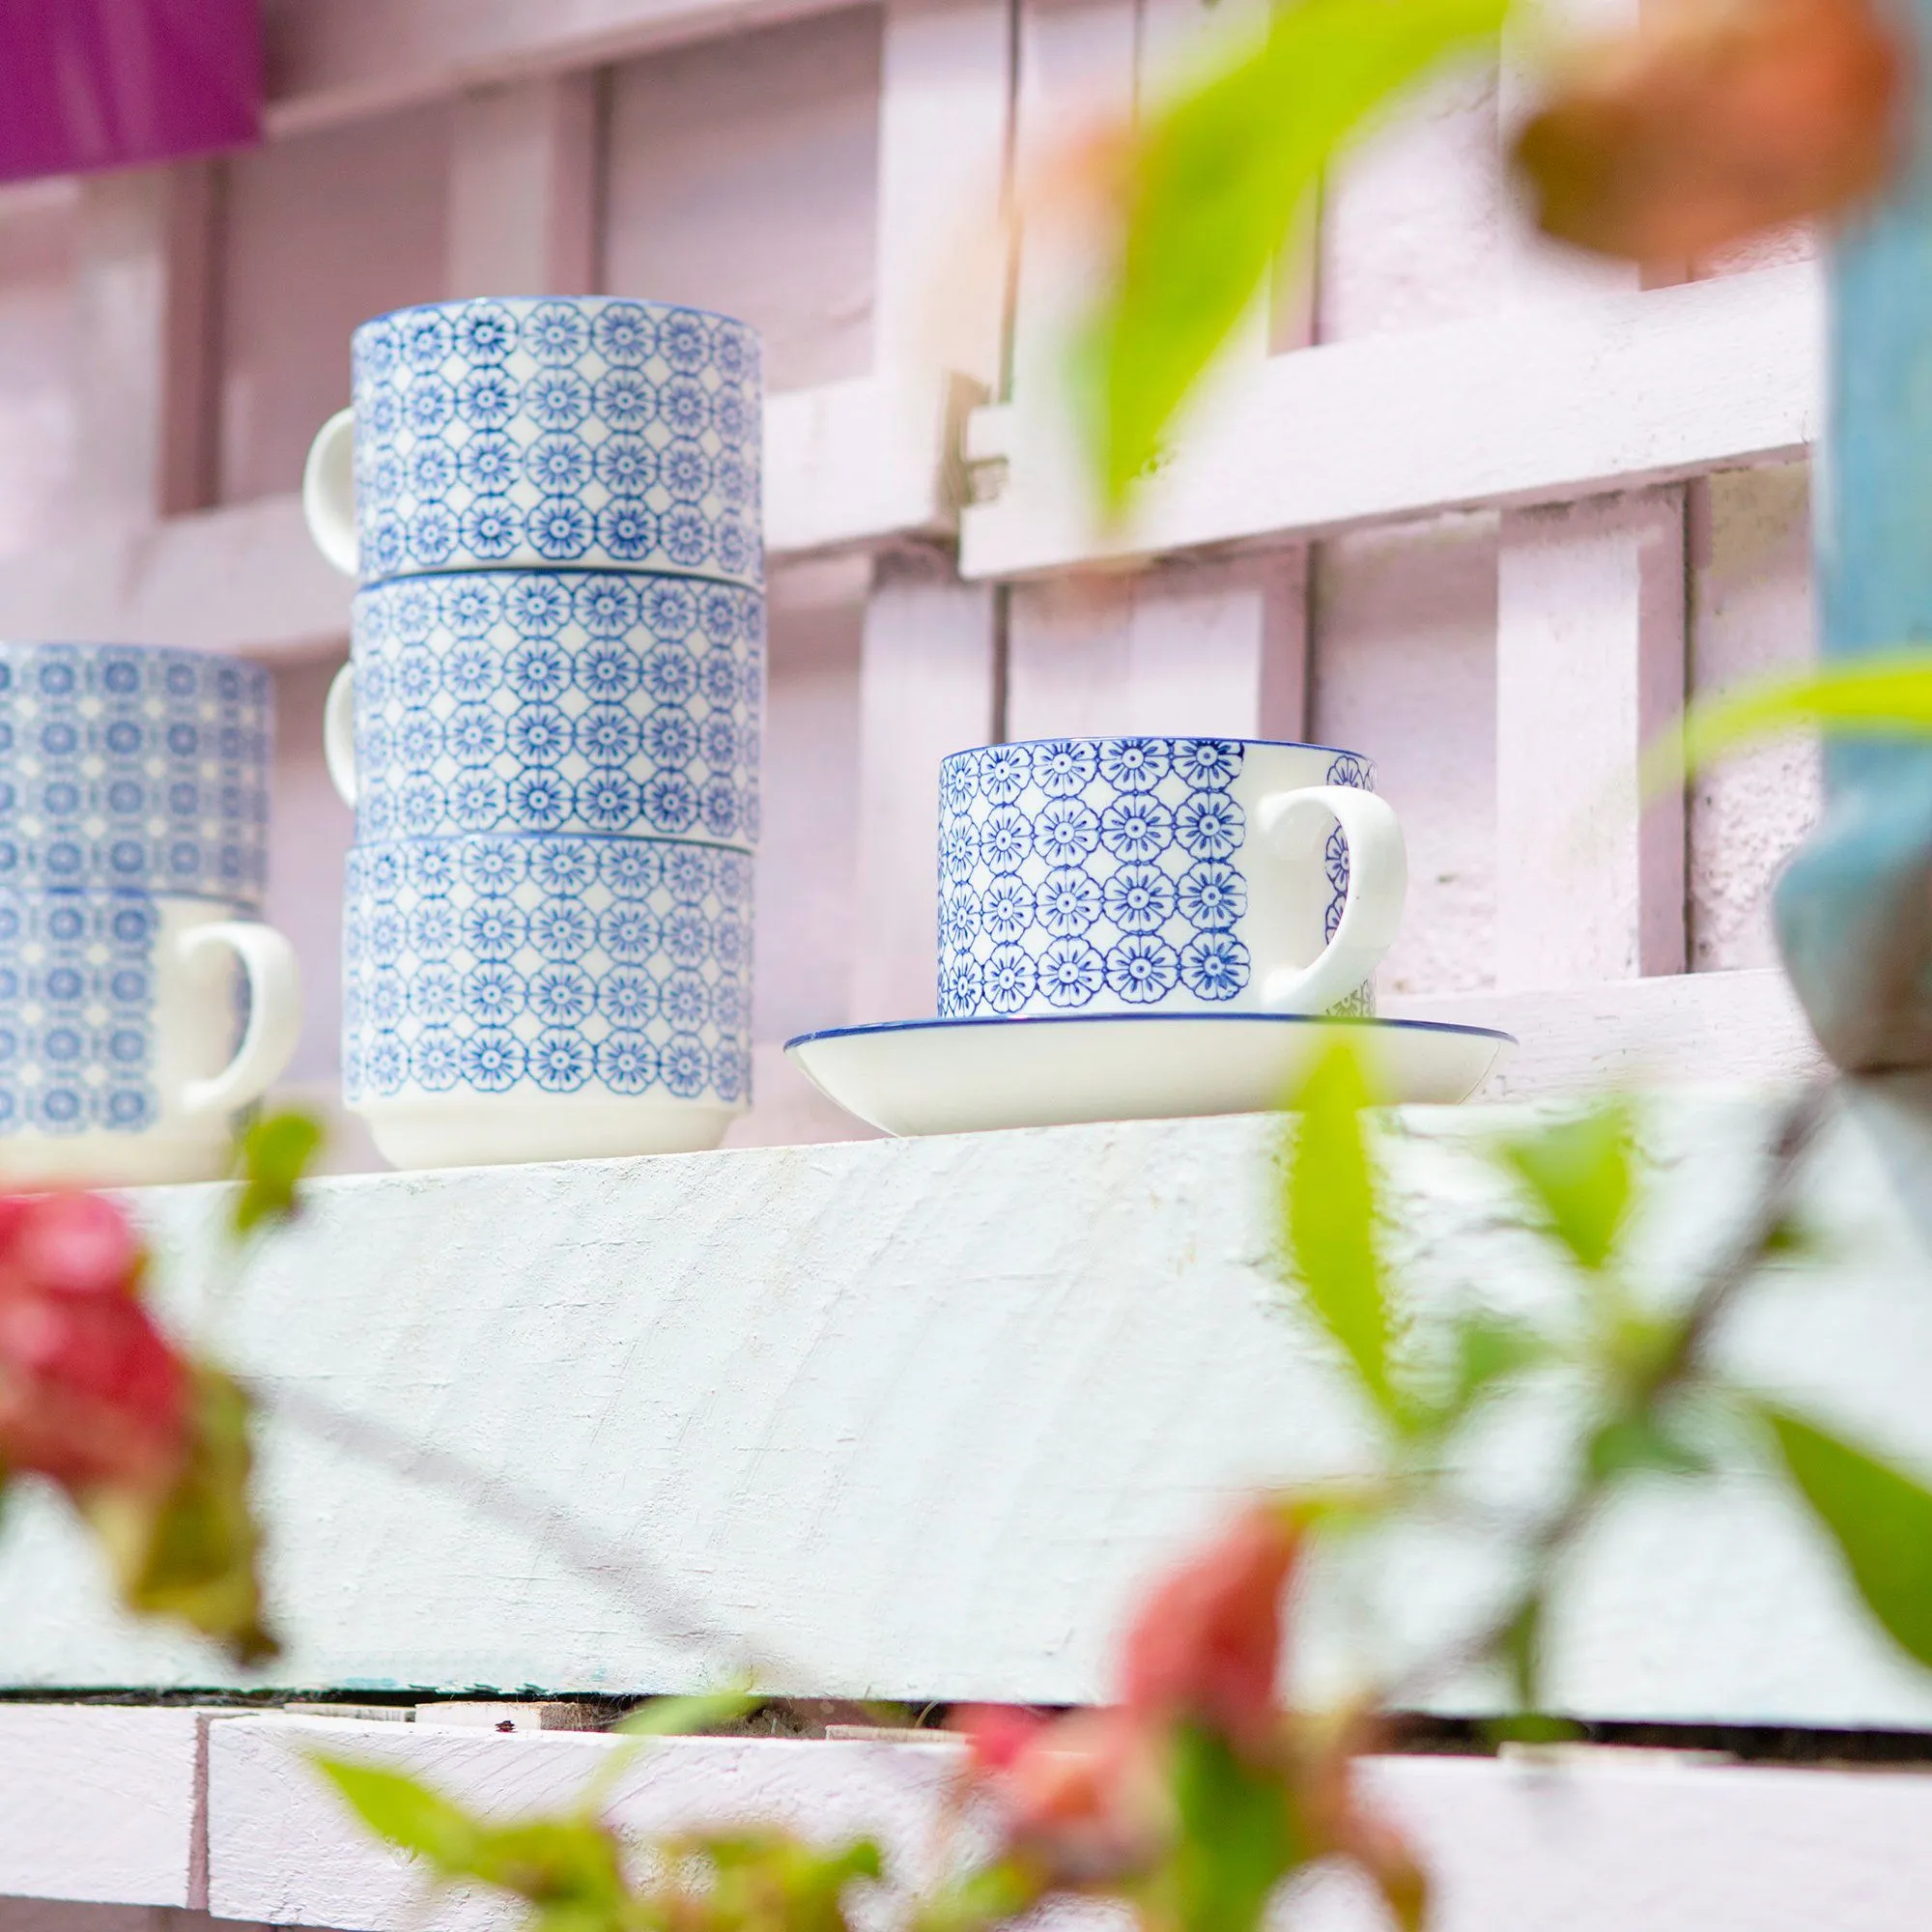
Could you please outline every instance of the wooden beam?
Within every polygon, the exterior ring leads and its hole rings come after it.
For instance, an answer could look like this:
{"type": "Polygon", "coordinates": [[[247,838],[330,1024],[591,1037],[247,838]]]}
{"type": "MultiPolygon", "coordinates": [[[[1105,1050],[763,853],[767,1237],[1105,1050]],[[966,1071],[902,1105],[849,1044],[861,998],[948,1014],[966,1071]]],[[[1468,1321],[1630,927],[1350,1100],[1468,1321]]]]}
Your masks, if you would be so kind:
{"type": "Polygon", "coordinates": [[[1682,972],[1686,961],[1684,815],[1682,790],[1645,804],[1638,786],[1642,750],[1681,712],[1685,696],[1686,586],[1683,491],[1667,488],[1504,516],[1498,563],[1497,713],[1497,980],[1505,987],[1558,986],[1682,972]]]}
{"type": "Polygon", "coordinates": [[[1815,266],[1800,264],[1675,288],[1515,310],[1436,328],[1366,337],[1271,357],[1253,376],[1226,382],[1179,437],[1170,466],[1149,486],[1137,520],[1122,534],[1103,532],[1064,424],[1015,406],[977,411],[968,427],[967,462],[1006,475],[997,495],[962,515],[962,574],[978,579],[1044,575],[1111,557],[1321,534],[1458,508],[1546,504],[1801,454],[1814,437],[1819,414],[1822,310],[1815,266]]]}
{"type": "Polygon", "coordinates": [[[196,1905],[195,1840],[200,1809],[204,1719],[192,1710],[90,1709],[54,1705],[0,1705],[0,1894],[131,1905],[185,1907],[196,1905]]]}
{"type": "Polygon", "coordinates": [[[268,10],[269,129],[272,136],[296,134],[476,88],[573,71],[667,46],[834,10],[850,0],[547,0],[539,7],[523,0],[281,0],[268,10]]]}
{"type": "MultiPolygon", "coordinates": [[[[1412,1844],[1432,1881],[1432,1922],[1450,1932],[1556,1924],[1590,1932],[1641,1924],[1650,1932],[1755,1932],[1828,1925],[1841,1932],[1902,1932],[1920,1925],[1932,1870],[1932,1777],[1917,1767],[1879,1773],[1736,1765],[1718,1753],[1575,1747],[1522,1757],[1379,1756],[1362,1762],[1364,1799],[1412,1844]]],[[[403,1932],[415,1926],[514,1928],[520,1910],[499,1893],[444,1902],[425,1897],[420,1874],[360,1829],[306,1764],[304,1751],[327,1748],[414,1776],[501,1820],[569,1805],[621,1743],[609,1738],[412,1736],[412,1727],[266,1718],[224,1722],[213,1737],[210,1801],[214,1911],[223,1918],[403,1932]]],[[[867,1834],[881,1843],[891,1890],[880,1904],[901,1917],[940,1855],[948,1788],[961,1752],[944,1744],[681,1738],[663,1741],[621,1775],[611,1812],[627,1834],[781,1818],[821,1844],[867,1834]]],[[[1308,1932],[1332,1932],[1384,1922],[1355,1881],[1321,1869],[1294,1889],[1293,1922],[1308,1932]]],[[[1052,1916],[1072,1932],[1096,1932],[1119,1921],[1116,1907],[1064,1899],[1052,1916]]]]}
{"type": "Polygon", "coordinates": [[[594,73],[582,72],[470,89],[459,98],[455,107],[450,185],[448,270],[451,297],[594,293],[598,285],[597,238],[599,151],[598,83],[594,73]]]}

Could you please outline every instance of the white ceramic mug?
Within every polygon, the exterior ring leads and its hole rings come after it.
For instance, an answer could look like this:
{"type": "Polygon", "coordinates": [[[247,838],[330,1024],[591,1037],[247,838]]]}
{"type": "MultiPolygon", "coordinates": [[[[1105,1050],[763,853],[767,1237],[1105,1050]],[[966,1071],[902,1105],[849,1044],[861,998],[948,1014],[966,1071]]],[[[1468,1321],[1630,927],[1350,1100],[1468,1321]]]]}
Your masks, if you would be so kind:
{"type": "Polygon", "coordinates": [[[260,1098],[286,1068],[300,1031],[301,1009],[296,954],[281,933],[214,899],[126,890],[0,891],[0,1180],[10,1184],[141,1184],[218,1179],[228,1169],[234,1116],[260,1098]]]}
{"type": "Polygon", "coordinates": [[[1372,792],[1373,767],[1357,753],[1296,744],[1197,738],[1054,739],[979,748],[947,757],[941,772],[939,1012],[942,1017],[1238,1011],[1287,1013],[1373,1012],[1373,974],[1400,926],[1406,890],[1406,845],[1394,811],[1372,792]]]}

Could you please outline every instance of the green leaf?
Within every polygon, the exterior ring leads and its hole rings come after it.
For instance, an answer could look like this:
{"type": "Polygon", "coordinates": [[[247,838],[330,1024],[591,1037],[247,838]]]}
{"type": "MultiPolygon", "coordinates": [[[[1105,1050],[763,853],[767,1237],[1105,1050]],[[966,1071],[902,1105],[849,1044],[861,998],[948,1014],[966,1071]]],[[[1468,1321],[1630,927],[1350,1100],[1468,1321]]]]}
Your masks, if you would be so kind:
{"type": "Polygon", "coordinates": [[[115,1571],[125,1605],[138,1614],[178,1620],[222,1645],[242,1664],[257,1664],[277,1655],[278,1645],[265,1623],[258,1571],[260,1535],[251,1505],[251,1402],[237,1381],[205,1364],[194,1364],[193,1434],[186,1462],[171,1489],[159,1494],[108,1488],[90,1492],[82,1506],[115,1571]]]}
{"type": "Polygon", "coordinates": [[[1036,1861],[1009,1855],[942,1882],[918,1907],[912,1922],[913,1932],[983,1932],[1021,1917],[1038,1903],[1048,1888],[1046,1875],[1036,1861]]]}
{"type": "Polygon", "coordinates": [[[1608,1483],[1625,1474],[1645,1471],[1683,1476],[1709,1474],[1712,1465],[1707,1456],[1686,1444],[1652,1411],[1614,1417],[1597,1430],[1587,1445],[1586,1460],[1590,1475],[1599,1483],[1608,1483]]]}
{"type": "Polygon", "coordinates": [[[1510,1743],[1539,1746],[1580,1741],[1588,1736],[1583,1727],[1573,1720],[1545,1713],[1529,1711],[1485,1719],[1481,1727],[1486,1740],[1493,1746],[1510,1743]]]}
{"type": "Polygon", "coordinates": [[[766,1701],[763,1697],[745,1691],[724,1691],[656,1699],[629,1713],[612,1730],[629,1736],[645,1738],[683,1735],[705,1731],[745,1718],[766,1701]]]}
{"type": "Polygon", "coordinates": [[[1816,1517],[1838,1547],[1852,1579],[1875,1618],[1899,1646],[1920,1663],[1932,1668],[1932,1492],[1919,1481],[1777,1406],[1758,1401],[1753,1407],[1774,1434],[1786,1469],[1816,1517]]]}
{"type": "Polygon", "coordinates": [[[1454,1350],[1451,1361],[1449,1385],[1436,1411],[1436,1427],[1445,1428],[1460,1422],[1511,1379],[1549,1359],[1552,1351],[1548,1341],[1525,1323],[1485,1312],[1459,1317],[1452,1328],[1454,1350]]]}
{"type": "Polygon", "coordinates": [[[1840,666],[1750,683],[1698,703],[1689,711],[1678,729],[1660,736],[1643,762],[1644,788],[1649,794],[1676,788],[1691,773],[1752,741],[1816,726],[1835,736],[1918,737],[1932,734],[1932,654],[1920,648],[1867,655],[1840,666]]]}
{"type": "Polygon", "coordinates": [[[1299,1123],[1287,1181],[1287,1242],[1310,1309],[1346,1353],[1366,1392],[1382,1413],[1401,1424],[1406,1413],[1390,1378],[1391,1319],[1375,1242],[1376,1196],[1360,1114],[1370,1099],[1360,1059],[1345,1033],[1315,1065],[1298,1098],[1299,1123]]]}
{"type": "Polygon", "coordinates": [[[1169,1892],[1173,1923],[1188,1932],[1256,1932],[1276,1885],[1308,1858],[1278,1776],[1247,1766],[1222,1735],[1195,1723],[1180,1723],[1170,1733],[1170,1782],[1178,1829],[1161,1888],[1169,1892]]]}
{"type": "Polygon", "coordinates": [[[1506,11],[1505,0],[1298,0],[1276,8],[1265,35],[1224,61],[1202,84],[1154,112],[1136,138],[1127,191],[1126,227],[1115,278],[1080,347],[1075,375],[1093,411],[1092,446],[1104,501],[1115,509],[1158,450],[1161,436],[1186,395],[1261,291],[1288,234],[1309,210],[1321,177],[1343,146],[1386,103],[1447,58],[1479,50],[1494,41],[1506,11]]]}
{"type": "Polygon", "coordinates": [[[1585,1269],[1601,1270],[1612,1256],[1630,1208],[1634,1188],[1630,1154],[1631,1123],[1627,1108],[1614,1104],[1504,1144],[1502,1157],[1528,1185],[1546,1214],[1548,1228],[1585,1269]]]}
{"type": "Polygon", "coordinates": [[[313,1753],[311,1761],[331,1782],[367,1828],[394,1845],[425,1859],[441,1876],[467,1875],[473,1869],[482,1830],[469,1814],[409,1776],[359,1763],[313,1753]]]}
{"type": "Polygon", "coordinates": [[[293,1219],[298,1211],[298,1186],[325,1138],[324,1129],[313,1118],[298,1112],[285,1112],[254,1121],[245,1130],[238,1151],[238,1166],[243,1185],[236,1200],[231,1225],[237,1236],[245,1236],[260,1226],[293,1219]]]}

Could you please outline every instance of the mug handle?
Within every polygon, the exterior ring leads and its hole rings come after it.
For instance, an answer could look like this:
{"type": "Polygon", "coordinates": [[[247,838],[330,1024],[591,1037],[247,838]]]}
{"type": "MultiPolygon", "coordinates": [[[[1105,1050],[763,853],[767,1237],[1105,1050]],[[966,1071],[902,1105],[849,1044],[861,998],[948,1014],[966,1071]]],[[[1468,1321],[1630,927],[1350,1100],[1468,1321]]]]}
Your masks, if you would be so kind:
{"type": "Polygon", "coordinates": [[[301,494],[303,511],[309,533],[325,559],[347,576],[359,574],[359,546],[356,524],[355,481],[355,411],[348,408],[331,416],[315,437],[305,463],[301,494]]]}
{"type": "Polygon", "coordinates": [[[1323,838],[1326,819],[1338,821],[1349,848],[1350,881],[1337,930],[1321,952],[1307,967],[1279,969],[1265,976],[1261,1002],[1268,1009],[1321,1013],[1350,994],[1376,970],[1400,927],[1408,881],[1406,842],[1394,810],[1378,795],[1350,786],[1324,785],[1267,796],[1258,806],[1259,828],[1279,856],[1306,857],[1305,838],[1323,838]]]}
{"type": "Polygon", "coordinates": [[[330,778],[343,803],[353,809],[357,803],[357,778],[355,749],[355,679],[353,664],[345,664],[333,678],[324,706],[323,732],[325,761],[330,778]]]}
{"type": "Polygon", "coordinates": [[[301,1025],[299,979],[295,952],[289,941],[275,929],[258,922],[228,921],[192,927],[181,935],[180,946],[184,962],[192,961],[212,949],[226,948],[238,955],[248,980],[251,1001],[248,1024],[239,1049],[228,1066],[212,1078],[188,1083],[183,1094],[183,1108],[192,1117],[230,1116],[259,1099],[286,1068],[294,1054],[301,1025]]]}

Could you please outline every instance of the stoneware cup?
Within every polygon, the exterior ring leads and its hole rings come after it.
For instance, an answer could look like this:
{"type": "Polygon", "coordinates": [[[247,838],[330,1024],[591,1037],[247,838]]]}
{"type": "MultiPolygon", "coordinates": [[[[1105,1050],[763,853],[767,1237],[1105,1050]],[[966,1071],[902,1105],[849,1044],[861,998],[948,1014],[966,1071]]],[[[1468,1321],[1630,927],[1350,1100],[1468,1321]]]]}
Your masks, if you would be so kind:
{"type": "Polygon", "coordinates": [[[687,841],[509,835],[359,844],[349,853],[345,940],[344,1093],[387,1159],[404,1169],[663,1152],[714,1147],[749,1102],[753,861],[743,852],[687,841]]]}
{"type": "Polygon", "coordinates": [[[232,906],[259,907],[265,884],[269,783],[272,732],[272,686],[267,670],[230,658],[173,648],[126,645],[0,643],[0,887],[134,888],[158,894],[206,895],[232,906]]]}
{"type": "Polygon", "coordinates": [[[282,935],[235,907],[203,897],[155,895],[135,890],[0,890],[0,1178],[10,1184],[133,1184],[215,1179],[228,1170],[234,1115],[261,1097],[286,1067],[299,1033],[301,1013],[295,955],[282,935]]]}
{"type": "Polygon", "coordinates": [[[440,570],[580,568],[664,571],[760,584],[761,392],[758,338],[745,324],[698,310],[616,298],[460,300],[404,309],[364,324],[353,337],[353,405],[321,431],[309,457],[302,495],[310,530],[327,560],[367,582],[440,570]]]}
{"type": "Polygon", "coordinates": [[[365,842],[494,832],[688,838],[749,848],[757,839],[759,747],[764,673],[763,596],[752,589],[669,576],[545,572],[432,575],[361,589],[355,600],[353,657],[332,687],[324,724],[328,766],[365,842]]]}
{"type": "Polygon", "coordinates": [[[944,760],[941,773],[939,1010],[942,1017],[1222,1011],[1310,1013],[1373,1011],[1372,975],[1399,927],[1407,881],[1404,840],[1393,810],[1372,792],[1372,766],[1353,753],[1292,744],[1198,738],[1126,737],[1008,744],[961,752],[944,760]]]}

